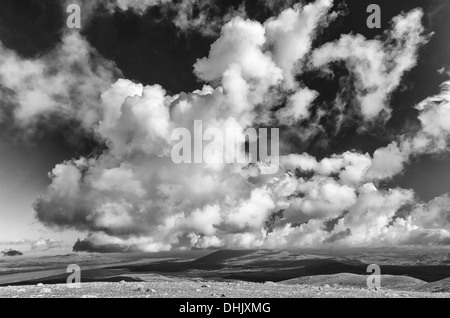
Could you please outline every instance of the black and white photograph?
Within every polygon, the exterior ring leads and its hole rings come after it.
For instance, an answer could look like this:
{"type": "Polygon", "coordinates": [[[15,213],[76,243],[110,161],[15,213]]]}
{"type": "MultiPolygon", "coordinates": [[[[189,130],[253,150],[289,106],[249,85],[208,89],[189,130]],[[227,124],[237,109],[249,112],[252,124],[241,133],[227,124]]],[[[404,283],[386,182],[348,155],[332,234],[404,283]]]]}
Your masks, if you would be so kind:
{"type": "Polygon", "coordinates": [[[205,316],[277,313],[274,302],[294,300],[299,304],[313,298],[450,298],[450,0],[0,0],[0,298],[149,298],[157,307],[158,301],[172,299],[171,314],[205,316]]]}

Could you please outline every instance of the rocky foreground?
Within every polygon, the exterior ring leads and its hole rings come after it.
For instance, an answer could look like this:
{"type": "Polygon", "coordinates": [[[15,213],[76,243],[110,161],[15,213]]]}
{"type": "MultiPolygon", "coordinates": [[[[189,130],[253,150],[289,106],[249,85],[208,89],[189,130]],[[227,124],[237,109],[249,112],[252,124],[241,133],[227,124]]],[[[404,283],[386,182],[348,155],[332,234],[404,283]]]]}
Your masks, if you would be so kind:
{"type": "Polygon", "coordinates": [[[321,286],[303,285],[290,285],[278,283],[219,282],[171,281],[161,281],[132,283],[123,281],[116,283],[82,283],[76,289],[64,284],[56,285],[14,286],[0,288],[0,298],[399,298],[450,298],[450,293],[439,293],[391,290],[387,289],[371,290],[366,288],[344,287],[326,285],[321,286]]]}

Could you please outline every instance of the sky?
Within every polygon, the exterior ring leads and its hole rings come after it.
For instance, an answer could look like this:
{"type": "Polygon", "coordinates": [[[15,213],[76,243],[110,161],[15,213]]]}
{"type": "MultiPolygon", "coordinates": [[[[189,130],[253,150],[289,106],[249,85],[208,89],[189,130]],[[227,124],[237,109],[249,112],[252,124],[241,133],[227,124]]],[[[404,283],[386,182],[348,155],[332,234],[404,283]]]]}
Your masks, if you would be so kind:
{"type": "Polygon", "coordinates": [[[27,253],[168,251],[178,249],[261,248],[444,247],[450,246],[450,163],[448,141],[450,134],[450,38],[448,17],[450,5],[446,0],[297,1],[115,0],[90,1],[78,0],[4,0],[0,14],[0,249],[15,248],[27,253]],[[171,159],[171,131],[181,127],[193,132],[194,120],[202,120],[205,128],[231,129],[240,141],[246,128],[275,127],[280,129],[280,171],[274,175],[264,175],[265,163],[213,165],[175,164],[171,159]],[[74,3],[81,7],[82,29],[67,28],[67,5],[74,3]],[[381,7],[381,28],[369,29],[367,7],[374,2],[381,7]]]}

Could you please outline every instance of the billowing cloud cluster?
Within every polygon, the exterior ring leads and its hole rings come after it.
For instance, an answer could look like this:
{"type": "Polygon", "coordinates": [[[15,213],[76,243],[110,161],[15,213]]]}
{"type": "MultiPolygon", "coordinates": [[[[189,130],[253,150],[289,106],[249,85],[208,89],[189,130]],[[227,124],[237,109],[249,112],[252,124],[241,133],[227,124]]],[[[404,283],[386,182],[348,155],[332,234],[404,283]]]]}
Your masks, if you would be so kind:
{"type": "Polygon", "coordinates": [[[427,41],[423,35],[424,29],[421,23],[423,12],[418,9],[394,18],[392,27],[384,40],[380,39],[368,40],[361,35],[344,35],[335,42],[326,44],[314,51],[311,61],[313,67],[320,68],[336,61],[344,61],[356,78],[356,98],[364,118],[371,119],[377,116],[383,111],[389,116],[390,110],[388,102],[391,93],[398,87],[405,72],[409,70],[416,65],[419,47],[427,41]]]}
{"type": "Polygon", "coordinates": [[[100,92],[108,88],[120,73],[115,67],[113,63],[102,58],[90,46],[77,32],[65,34],[60,44],[51,52],[41,57],[32,60],[23,58],[13,51],[5,48],[0,42],[0,121],[12,121],[26,131],[32,129],[38,124],[43,122],[63,122],[75,119],[83,129],[90,130],[100,119],[100,109],[98,104],[100,92]],[[52,121],[49,118],[58,119],[52,121]]]}
{"type": "Polygon", "coordinates": [[[306,6],[296,5],[263,24],[238,17],[225,24],[218,39],[212,46],[208,56],[198,60],[194,66],[195,74],[206,83],[202,90],[170,96],[160,85],[145,86],[125,79],[118,80],[101,94],[100,111],[87,118],[75,116],[84,122],[93,124],[96,135],[106,143],[106,149],[98,157],[78,158],[57,165],[50,174],[52,183],[35,205],[37,218],[46,225],[61,228],[74,228],[88,233],[85,240],[76,242],[75,251],[160,251],[175,248],[260,248],[342,246],[367,246],[409,244],[448,244],[450,236],[449,215],[445,208],[449,199],[443,196],[428,203],[417,202],[413,191],[398,188],[384,189],[380,183],[402,172],[405,163],[421,149],[437,145],[440,150],[446,148],[441,139],[447,131],[445,117],[448,100],[445,96],[428,100],[419,106],[422,129],[414,136],[405,136],[378,150],[372,155],[351,151],[330,156],[320,160],[308,154],[286,154],[281,157],[281,170],[275,175],[262,174],[266,164],[175,164],[170,157],[175,141],[171,139],[174,128],[184,128],[193,133],[195,120],[202,120],[204,130],[214,128],[220,131],[233,131],[240,147],[225,157],[245,154],[245,129],[259,123],[262,117],[284,124],[295,123],[308,117],[308,109],[320,94],[296,82],[295,77],[305,69],[323,71],[323,67],[334,61],[343,60],[356,79],[357,100],[361,117],[370,120],[389,109],[388,97],[401,82],[402,75],[416,64],[417,48],[426,41],[420,21],[423,12],[415,10],[394,18],[392,29],[385,40],[367,40],[358,35],[348,35],[315,49],[311,46],[319,28],[325,27],[336,13],[330,12],[333,2],[329,0],[319,0],[306,6]],[[275,111],[271,108],[281,96],[286,99],[285,107],[275,111]]]}

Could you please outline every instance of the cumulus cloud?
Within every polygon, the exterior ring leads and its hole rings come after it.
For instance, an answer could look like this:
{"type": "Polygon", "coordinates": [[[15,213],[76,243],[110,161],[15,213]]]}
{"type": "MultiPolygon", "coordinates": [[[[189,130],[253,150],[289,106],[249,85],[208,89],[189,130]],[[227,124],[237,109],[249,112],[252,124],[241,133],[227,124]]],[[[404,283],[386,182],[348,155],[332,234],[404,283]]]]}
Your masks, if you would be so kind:
{"type": "Polygon", "coordinates": [[[87,252],[110,253],[123,253],[140,251],[149,252],[153,252],[166,251],[170,250],[170,244],[166,244],[158,242],[154,242],[152,238],[137,238],[125,239],[109,236],[103,233],[90,234],[85,240],[78,240],[73,247],[73,252],[87,252]]]}
{"type": "Polygon", "coordinates": [[[62,41],[54,50],[39,58],[31,60],[22,58],[13,51],[6,48],[0,43],[0,94],[2,110],[6,113],[11,113],[15,124],[26,130],[32,130],[39,124],[46,124],[57,126],[57,122],[49,119],[56,118],[63,122],[74,120],[80,124],[82,128],[89,130],[98,122],[100,113],[99,104],[100,92],[106,90],[120,73],[115,67],[113,63],[100,57],[78,33],[69,33],[64,35],[62,41]]]}
{"type": "Polygon", "coordinates": [[[288,104],[283,108],[277,112],[278,121],[282,124],[288,125],[293,124],[301,120],[309,118],[309,108],[314,100],[318,97],[318,92],[305,88],[304,89],[300,89],[295,93],[289,97],[288,104]]]}
{"type": "Polygon", "coordinates": [[[263,52],[263,46],[266,41],[264,28],[259,22],[239,18],[235,18],[224,26],[221,33],[221,37],[212,45],[208,58],[199,59],[194,67],[196,73],[199,78],[205,81],[220,81],[223,77],[224,73],[231,67],[238,67],[244,79],[258,81],[265,89],[269,86],[278,84],[282,79],[282,72],[277,66],[267,52],[263,52]]]}
{"type": "Polygon", "coordinates": [[[448,245],[450,242],[450,234],[449,221],[450,214],[448,209],[449,203],[449,198],[447,194],[436,198],[427,203],[421,203],[416,205],[406,218],[396,218],[394,222],[388,228],[382,236],[382,240],[389,243],[394,244],[398,241],[398,244],[411,245],[426,245],[431,246],[435,245],[440,246],[448,245]]]}
{"type": "Polygon", "coordinates": [[[317,219],[324,220],[337,217],[355,204],[357,197],[355,189],[346,185],[343,185],[331,178],[317,176],[310,180],[300,181],[296,189],[295,194],[296,198],[289,200],[289,207],[285,210],[284,217],[287,222],[300,224],[309,222],[311,220],[317,219]]]}
{"type": "Polygon", "coordinates": [[[367,178],[372,179],[379,180],[388,179],[402,172],[405,164],[408,160],[408,156],[400,149],[397,142],[393,142],[386,147],[376,150],[373,156],[371,166],[367,172],[367,178]]]}
{"type": "Polygon", "coordinates": [[[314,37],[314,33],[317,29],[322,19],[325,19],[326,15],[333,5],[333,0],[320,0],[302,7],[301,5],[296,5],[292,8],[284,10],[278,17],[270,19],[265,23],[267,38],[267,43],[273,47],[273,57],[275,61],[283,71],[286,86],[291,89],[296,87],[294,76],[295,65],[300,62],[311,49],[314,37]]]}
{"type": "Polygon", "coordinates": [[[391,29],[381,38],[370,40],[361,35],[342,35],[340,39],[332,43],[327,43],[313,52],[310,63],[312,67],[319,68],[338,61],[344,61],[349,69],[356,77],[356,98],[363,117],[369,120],[373,119],[381,113],[390,114],[389,97],[399,86],[403,75],[416,65],[418,50],[428,39],[423,35],[424,29],[421,23],[423,13],[419,8],[412,11],[398,16],[393,19],[391,29]]]}
{"type": "Polygon", "coordinates": [[[426,99],[415,107],[419,112],[418,118],[421,124],[421,129],[412,136],[405,136],[402,140],[402,151],[411,155],[417,155],[427,153],[438,153],[447,151],[450,134],[450,82],[448,81],[443,83],[441,93],[435,96],[426,99]]]}
{"type": "Polygon", "coordinates": [[[100,253],[124,253],[138,251],[135,249],[131,248],[127,245],[119,244],[113,244],[108,242],[97,245],[93,242],[87,239],[83,240],[78,239],[75,243],[73,247],[73,252],[77,252],[100,253]]]}
{"type": "MultiPolygon", "coordinates": [[[[137,251],[164,251],[173,248],[233,248],[347,246],[414,244],[424,237],[433,244],[443,244],[448,238],[448,217],[444,210],[446,199],[424,203],[418,201],[411,189],[385,189],[379,184],[402,172],[416,146],[414,140],[400,138],[370,154],[352,150],[320,158],[308,154],[286,153],[280,159],[281,171],[271,175],[262,174],[264,162],[252,164],[174,163],[170,157],[175,142],[172,133],[176,127],[195,136],[196,120],[202,120],[202,130],[230,131],[237,142],[237,148],[225,148],[224,157],[230,159],[247,155],[245,129],[260,124],[261,114],[282,124],[291,125],[308,118],[310,106],[321,94],[295,82],[295,75],[309,68],[322,68],[332,62],[343,60],[356,76],[357,101],[363,116],[369,120],[384,110],[388,113],[388,98],[399,84],[404,73],[415,65],[418,47],[425,42],[421,20],[422,13],[419,9],[396,17],[384,39],[368,40],[359,35],[346,35],[336,42],[327,44],[311,52],[316,30],[329,22],[325,16],[333,3],[328,0],[320,0],[305,6],[297,5],[262,23],[236,16],[225,24],[207,56],[199,59],[194,66],[195,73],[206,85],[200,90],[172,95],[159,85],[144,85],[121,78],[105,89],[96,88],[98,104],[89,108],[92,112],[88,118],[76,114],[77,106],[66,111],[73,117],[90,124],[98,139],[106,145],[104,151],[96,156],[77,158],[58,164],[50,174],[51,184],[35,204],[37,218],[45,225],[56,228],[73,228],[87,233],[87,237],[75,244],[74,251],[118,252],[137,251]],[[273,111],[274,100],[287,100],[285,107],[273,111]],[[409,206],[406,213],[397,212],[409,206]],[[312,54],[310,64],[307,56],[312,54]]],[[[434,118],[445,112],[435,98],[420,105],[422,128],[416,138],[423,135],[435,142],[446,128],[445,121],[434,118]]]]}
{"type": "Polygon", "coordinates": [[[390,221],[401,207],[408,203],[412,202],[413,198],[413,194],[411,190],[395,189],[387,191],[379,191],[373,186],[362,190],[358,201],[349,211],[348,215],[339,221],[332,233],[337,233],[349,230],[351,235],[347,236],[344,240],[347,245],[360,245],[367,244],[372,245],[377,244],[380,235],[387,231],[387,227],[390,221]]]}

